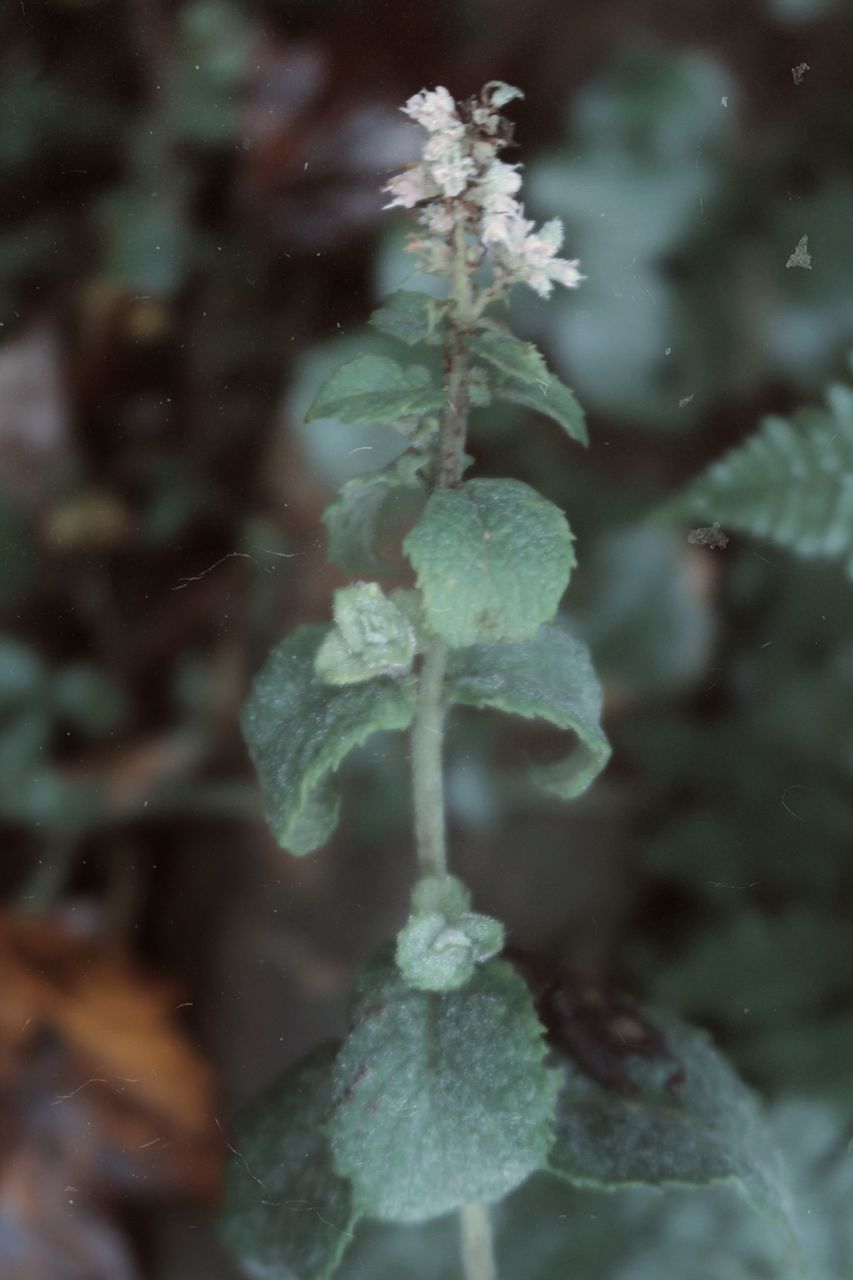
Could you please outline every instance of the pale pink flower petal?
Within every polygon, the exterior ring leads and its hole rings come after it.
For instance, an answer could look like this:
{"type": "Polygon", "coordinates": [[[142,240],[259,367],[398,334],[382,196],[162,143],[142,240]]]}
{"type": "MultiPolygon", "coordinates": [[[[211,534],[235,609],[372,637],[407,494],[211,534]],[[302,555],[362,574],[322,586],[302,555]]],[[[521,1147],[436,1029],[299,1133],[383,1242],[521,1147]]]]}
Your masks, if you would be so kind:
{"type": "Polygon", "coordinates": [[[404,170],[390,179],[383,189],[394,197],[384,208],[396,207],[413,208],[419,201],[435,197],[438,193],[438,189],[428,172],[422,166],[418,165],[404,170]]]}
{"type": "Polygon", "coordinates": [[[456,221],[451,211],[442,203],[435,203],[428,206],[422,211],[420,221],[425,228],[436,235],[448,235],[453,231],[456,221]]]}
{"type": "Polygon", "coordinates": [[[430,132],[437,132],[460,124],[456,112],[456,104],[446,88],[439,86],[433,91],[423,90],[410,98],[402,109],[412,119],[430,132]]]}

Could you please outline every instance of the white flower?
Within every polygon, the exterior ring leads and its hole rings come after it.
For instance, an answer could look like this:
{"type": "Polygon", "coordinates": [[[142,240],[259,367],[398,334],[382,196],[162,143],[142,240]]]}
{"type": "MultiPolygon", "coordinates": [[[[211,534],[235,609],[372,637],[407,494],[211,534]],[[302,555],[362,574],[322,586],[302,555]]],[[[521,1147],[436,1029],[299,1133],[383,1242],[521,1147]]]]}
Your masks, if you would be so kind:
{"type": "Polygon", "coordinates": [[[523,92],[500,81],[493,81],[488,83],[481,93],[481,104],[474,108],[472,115],[472,119],[475,125],[486,133],[492,134],[496,133],[500,123],[499,109],[514,98],[524,98],[523,92]]]}
{"type": "Polygon", "coordinates": [[[495,140],[478,137],[472,142],[471,149],[471,153],[478,166],[486,168],[494,158],[498,149],[499,143],[495,140]]]}
{"type": "Polygon", "coordinates": [[[566,260],[557,258],[550,263],[547,269],[550,279],[557,283],[569,288],[577,288],[586,277],[579,272],[580,259],[566,260]]]}
{"type": "Polygon", "coordinates": [[[544,225],[538,234],[527,236],[524,248],[524,256],[528,269],[525,280],[540,296],[547,297],[551,293],[554,281],[572,289],[578,286],[583,278],[578,269],[580,260],[564,260],[555,256],[563,241],[563,227],[559,219],[553,219],[544,225]]]}
{"type": "Polygon", "coordinates": [[[421,223],[427,230],[436,235],[447,236],[453,231],[456,221],[450,209],[443,203],[435,202],[425,207],[420,216],[421,223]]]}
{"type": "Polygon", "coordinates": [[[445,87],[422,91],[410,98],[403,110],[430,133],[423,149],[422,161],[392,178],[384,189],[393,197],[386,208],[423,206],[417,215],[425,234],[411,238],[406,249],[418,256],[426,272],[449,276],[454,260],[450,239],[458,223],[465,227],[467,260],[472,269],[479,267],[484,246],[492,258],[496,282],[502,289],[513,283],[525,283],[545,298],[552,292],[555,282],[574,289],[582,280],[578,262],[557,257],[564,237],[560,219],[552,219],[536,231],[517,198],[521,185],[520,167],[497,160],[497,152],[505,142],[499,111],[506,103],[523,96],[519,90],[494,80],[485,87],[471,109],[470,123],[461,122],[453,100],[445,87]]]}
{"type": "Polygon", "coordinates": [[[454,197],[460,195],[467,185],[469,179],[477,170],[472,158],[466,154],[460,141],[455,137],[442,132],[432,136],[424,148],[424,159],[428,165],[432,178],[446,197],[454,197]]]}
{"type": "Polygon", "coordinates": [[[537,268],[544,268],[563,244],[563,227],[559,219],[553,219],[543,225],[538,233],[527,236],[524,248],[524,256],[529,266],[537,268]]]}
{"type": "Polygon", "coordinates": [[[432,198],[438,194],[438,190],[429,173],[419,164],[406,169],[390,179],[384,190],[394,197],[384,208],[398,207],[412,208],[421,200],[432,198]]]}
{"type": "Polygon", "coordinates": [[[495,80],[487,83],[482,92],[482,96],[488,100],[494,109],[498,110],[514,99],[523,99],[525,95],[521,90],[504,82],[495,80]]]}
{"type": "Polygon", "coordinates": [[[495,134],[499,123],[499,116],[491,107],[479,106],[472,111],[472,119],[474,124],[483,131],[489,134],[495,134]]]}
{"type": "Polygon", "coordinates": [[[555,282],[568,287],[577,287],[583,278],[579,271],[579,260],[564,260],[555,256],[563,241],[563,228],[559,219],[554,219],[545,224],[537,234],[533,232],[533,223],[521,216],[493,214],[483,220],[482,238],[486,244],[493,247],[500,260],[518,282],[526,283],[542,297],[549,297],[555,282]]]}
{"type": "Polygon", "coordinates": [[[488,202],[493,198],[513,195],[521,188],[521,177],[518,171],[518,166],[509,165],[499,160],[494,159],[480,180],[478,187],[478,194],[484,206],[488,206],[488,202]]]}
{"type": "Polygon", "coordinates": [[[477,185],[474,194],[484,211],[484,227],[494,227],[494,233],[484,232],[484,239],[500,239],[505,238],[500,229],[503,225],[502,221],[494,222],[495,215],[512,218],[521,216],[521,207],[514,197],[521,185],[521,178],[517,171],[517,166],[507,165],[498,160],[493,160],[477,185]]]}
{"type": "Polygon", "coordinates": [[[460,132],[462,128],[456,113],[456,104],[446,88],[439,86],[433,91],[423,90],[410,98],[402,109],[412,119],[430,132],[444,131],[452,128],[460,132]]]}
{"type": "Polygon", "coordinates": [[[511,201],[514,208],[487,214],[482,221],[481,236],[484,243],[505,246],[509,254],[515,257],[523,257],[526,238],[528,233],[534,226],[533,222],[523,218],[521,206],[517,202],[511,201]]]}

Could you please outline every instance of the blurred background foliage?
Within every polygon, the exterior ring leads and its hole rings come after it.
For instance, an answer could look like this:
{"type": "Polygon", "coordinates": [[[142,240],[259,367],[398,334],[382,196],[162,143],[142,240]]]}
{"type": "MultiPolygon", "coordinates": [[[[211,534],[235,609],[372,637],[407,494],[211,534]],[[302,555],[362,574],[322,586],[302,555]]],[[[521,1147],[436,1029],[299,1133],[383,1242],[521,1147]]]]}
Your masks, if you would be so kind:
{"type": "MultiPolygon", "coordinates": [[[[447,770],[455,862],[481,909],[503,916],[513,941],[606,976],[709,1027],[745,1077],[767,1096],[798,1192],[807,1250],[821,1275],[840,1280],[853,1270],[848,1137],[853,1126],[853,588],[840,566],[803,562],[764,540],[733,536],[724,550],[688,543],[689,525],[649,521],[661,502],[772,414],[820,403],[853,346],[853,127],[849,77],[853,16],[842,0],[562,3],[558,0],[404,0],[11,0],[0,9],[0,888],[0,983],[14,1012],[0,1017],[3,1151],[0,1155],[0,1244],[15,1279],[234,1277],[211,1226],[227,1114],[277,1070],[340,1025],[352,967],[401,923],[413,870],[405,743],[377,736],[346,767],[344,821],[328,849],[302,863],[280,853],[266,831],[236,720],[250,678],[271,643],[298,622],[325,619],[337,574],[325,562],[321,512],[342,479],[389,459],[385,435],[301,418],[324,372],[351,353],[387,345],[364,321],[376,300],[411,274],[399,222],[381,209],[380,185],[419,145],[397,106],[423,85],[445,84],[459,97],[498,77],[526,89],[515,115],[530,214],[561,217],[588,279],[576,295],[515,301],[514,326],[537,341],[588,408],[592,442],[588,455],[522,410],[478,411],[471,442],[481,473],[526,478],[567,510],[580,556],[565,620],[589,641],[604,681],[614,762],[587,798],[568,810],[529,793],[517,765],[552,751],[551,735],[461,712],[453,726],[447,770]],[[132,1085],[145,1067],[176,1082],[175,1096],[154,1096],[132,1085]],[[805,235],[810,266],[788,262],[805,235]]],[[[500,1241],[506,1280],[787,1275],[778,1244],[725,1196],[579,1196],[532,1184],[501,1212],[500,1241]]],[[[346,1268],[349,1276],[454,1275],[444,1223],[420,1233],[364,1232],[346,1268]]]]}

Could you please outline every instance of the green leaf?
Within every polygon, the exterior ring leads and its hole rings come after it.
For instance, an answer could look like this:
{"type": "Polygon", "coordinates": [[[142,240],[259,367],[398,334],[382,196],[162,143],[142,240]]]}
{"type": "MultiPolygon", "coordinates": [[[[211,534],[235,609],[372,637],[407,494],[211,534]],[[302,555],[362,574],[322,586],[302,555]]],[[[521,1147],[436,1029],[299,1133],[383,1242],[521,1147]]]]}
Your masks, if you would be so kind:
{"type": "Polygon", "coordinates": [[[347,685],[385,674],[397,678],[410,672],[415,654],[415,632],[406,615],[375,583],[359,583],[336,591],[334,602],[335,629],[329,631],[317,652],[314,669],[321,680],[334,685],[347,685]]]}
{"type": "Polygon", "coordinates": [[[533,779],[546,790],[566,800],[580,795],[604,768],[610,756],[610,746],[599,724],[603,697],[585,644],[555,626],[544,626],[533,639],[513,644],[473,646],[450,655],[446,691],[454,702],[481,708],[491,708],[527,718],[539,718],[577,735],[579,743],[567,758],[554,764],[534,766],[533,779]]]}
{"type": "Polygon", "coordinates": [[[449,991],[462,986],[473,975],[476,965],[495,956],[504,946],[504,930],[500,921],[470,911],[470,895],[461,881],[451,876],[426,878],[416,885],[412,898],[413,913],[397,938],[396,963],[409,986],[426,991],[449,991]]]}
{"type": "Polygon", "coordinates": [[[327,627],[303,627],[277,646],[256,678],[241,717],[242,727],[263,788],[268,821],[279,842],[295,854],[305,854],[325,842],[337,822],[337,800],[328,786],[328,778],[350,750],[359,745],[375,731],[407,728],[413,718],[414,682],[381,678],[341,688],[326,685],[315,676],[314,661],[327,627]]]}
{"type": "Polygon", "coordinates": [[[556,1079],[545,1067],[542,1031],[523,980],[503,961],[491,961],[479,968],[463,989],[445,994],[418,992],[407,986],[387,952],[371,964],[357,985],[352,1029],[335,1063],[336,1101],[328,1126],[337,1171],[352,1180],[357,1205],[369,1216],[395,1221],[417,1222],[454,1210],[467,1201],[497,1201],[546,1163],[550,1143],[556,1079]]]}
{"type": "Polygon", "coordinates": [[[554,375],[549,373],[546,383],[527,385],[517,380],[510,379],[497,383],[494,389],[496,395],[505,400],[536,410],[550,418],[563,428],[570,437],[584,446],[588,445],[588,434],[583,410],[571,390],[554,375]]]}
{"type": "Polygon", "coordinates": [[[349,1184],[335,1174],[323,1126],[330,1104],[334,1047],[317,1050],[307,1059],[283,1073],[238,1116],[232,1148],[234,1153],[226,1169],[220,1236],[248,1275],[263,1280],[327,1280],[335,1270],[358,1220],[349,1184]]]}
{"type": "MultiPolygon", "coordinates": [[[[738,1280],[804,1280],[789,1241],[768,1220],[750,1211],[731,1184],[701,1191],[636,1187],[602,1193],[573,1187],[551,1174],[535,1175],[492,1211],[498,1276],[512,1280],[738,1280]]],[[[838,1111],[810,1100],[786,1100],[771,1116],[774,1136],[791,1164],[803,1249],[809,1259],[811,1280],[849,1280],[849,1260],[853,1253],[853,1219],[849,1211],[853,1188],[853,1167],[844,1141],[845,1121],[838,1111]]],[[[361,1222],[339,1272],[340,1280],[453,1280],[459,1275],[459,1229],[453,1215],[419,1226],[361,1222]]]]}
{"type": "Polygon", "coordinates": [[[427,370],[420,366],[411,366],[405,369],[387,356],[365,354],[358,356],[337,368],[320,388],[306,415],[307,422],[328,416],[353,425],[376,424],[401,425],[402,420],[418,417],[443,405],[445,395],[441,388],[433,383],[427,370]]]}
{"type": "MultiPolygon", "coordinates": [[[[511,1280],[803,1280],[802,1270],[793,1266],[786,1242],[770,1223],[749,1211],[731,1187],[721,1186],[701,1193],[637,1188],[605,1194],[572,1188],[551,1175],[535,1175],[492,1211],[497,1274],[511,1280]]],[[[452,1215],[426,1224],[402,1226],[365,1221],[357,1226],[355,1242],[345,1256],[339,1280],[456,1280],[459,1276],[459,1226],[452,1215]]],[[[809,1187],[809,1247],[814,1239],[814,1280],[849,1280],[849,1180],[837,1176],[831,1200],[822,1185],[809,1187]]]]}
{"type": "Polygon", "coordinates": [[[633,1098],[601,1087],[568,1061],[564,1063],[565,1084],[558,1100],[556,1135],[549,1162],[551,1170],[574,1185],[610,1190],[633,1185],[664,1187],[706,1187],[722,1182],[734,1182],[752,1207],[774,1219],[793,1235],[792,1212],[780,1160],[754,1095],[713,1047],[707,1035],[668,1016],[654,1014],[654,1021],[665,1031],[669,1047],[685,1072],[685,1081],[678,1093],[669,1092],[664,1084],[672,1069],[671,1061],[650,1062],[635,1058],[631,1071],[639,1093],[633,1098]]]}
{"type": "Polygon", "coordinates": [[[589,442],[583,411],[571,390],[549,371],[541,354],[536,347],[502,331],[488,330],[474,336],[470,341],[470,349],[499,373],[500,377],[492,389],[502,399],[534,409],[549,417],[561,426],[569,436],[585,446],[589,442]]]}
{"type": "Polygon", "coordinates": [[[355,477],[344,484],[336,498],[322,515],[328,531],[328,558],[352,575],[376,575],[388,572],[390,567],[376,549],[383,538],[423,501],[425,490],[419,474],[424,464],[424,456],[409,450],[387,468],[355,477]]]}
{"type": "Polygon", "coordinates": [[[484,360],[505,377],[515,378],[525,384],[546,383],[549,373],[543,355],[534,344],[523,341],[508,331],[489,328],[473,335],[468,341],[469,349],[477,356],[484,360]]]}
{"type": "Polygon", "coordinates": [[[418,291],[399,290],[386,299],[381,306],[370,315],[369,323],[379,331],[400,340],[410,346],[423,342],[440,340],[440,323],[444,308],[442,303],[426,294],[418,291]]]}
{"type": "Polygon", "coordinates": [[[501,951],[504,943],[504,929],[500,922],[484,915],[469,913],[452,924],[440,913],[419,913],[412,916],[398,936],[396,953],[397,965],[408,985],[419,990],[440,992],[458,989],[471,979],[477,964],[491,958],[501,951]]]}
{"type": "Polygon", "coordinates": [[[662,509],[667,516],[693,515],[776,543],[804,557],[845,558],[848,576],[853,577],[853,391],[838,384],[828,391],[829,412],[815,408],[799,410],[790,421],[775,416],[765,420],[759,432],[712,466],[662,509]]]}
{"type": "Polygon", "coordinates": [[[534,634],[539,625],[553,617],[575,562],[569,526],[559,509],[526,484],[515,480],[472,480],[455,489],[441,489],[430,496],[422,518],[404,540],[404,549],[416,570],[428,626],[452,646],[461,647],[483,641],[518,640],[534,634]]]}

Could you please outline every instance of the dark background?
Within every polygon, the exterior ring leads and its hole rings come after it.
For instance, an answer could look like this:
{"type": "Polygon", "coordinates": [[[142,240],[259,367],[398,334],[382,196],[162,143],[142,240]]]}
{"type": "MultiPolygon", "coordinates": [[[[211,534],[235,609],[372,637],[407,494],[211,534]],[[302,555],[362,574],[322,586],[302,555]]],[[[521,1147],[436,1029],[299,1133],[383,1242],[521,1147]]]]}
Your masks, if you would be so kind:
{"type": "MultiPolygon", "coordinates": [[[[578,539],[579,568],[566,601],[567,621],[588,639],[604,683],[613,763],[584,800],[564,808],[527,790],[519,766],[553,749],[548,734],[471,713],[454,717],[447,761],[453,864],[518,943],[567,959],[709,1026],[744,1075],[770,1099],[796,1176],[810,1186],[827,1275],[850,1275],[849,1157],[843,1160],[852,1114],[853,588],[840,566],[799,561],[771,545],[735,535],[724,551],[688,544],[688,529],[643,522],[662,500],[772,415],[820,401],[853,347],[853,20],[844,0],[577,0],[402,0],[4,0],[0,31],[0,890],[0,1276],[45,1280],[236,1275],[213,1235],[220,1160],[235,1106],[324,1035],[339,1031],[352,968],[401,924],[414,871],[404,739],[375,738],[345,766],[342,826],[327,848],[301,861],[278,850],[267,830],[236,719],[250,679],[273,642],[299,622],[325,619],[338,573],[325,563],[321,513],[342,479],[389,457],[387,435],[300,419],[323,374],[342,358],[385,341],[364,326],[371,308],[408,273],[401,221],[382,210],[381,184],[416,153],[418,137],[397,108],[424,85],[464,96],[496,77],[524,88],[514,107],[528,214],[565,220],[567,257],[580,256],[587,281],[578,292],[516,299],[514,326],[535,339],[587,408],[592,444],[587,454],[532,414],[481,415],[471,445],[480,473],[523,477],[564,508],[578,539]],[[785,267],[803,234],[812,268],[785,267]]],[[[594,1241],[579,1280],[617,1275],[594,1241]]],[[[743,1246],[737,1275],[775,1277],[743,1246]]],[[[714,1243],[722,1228],[713,1214],[693,1234],[714,1243]]]]}

